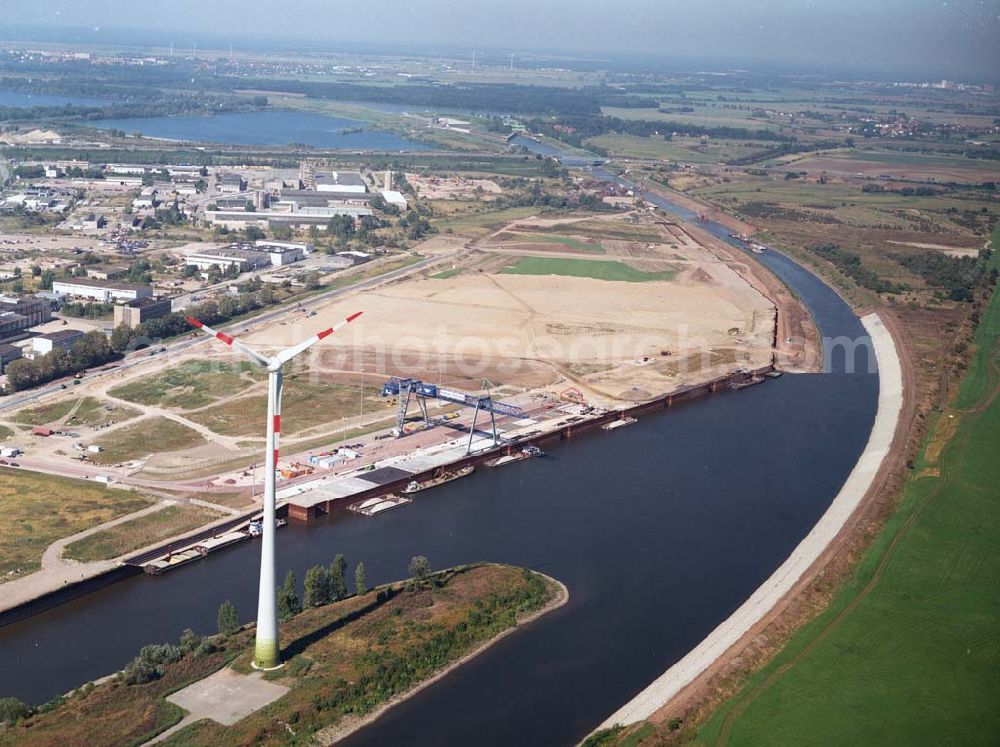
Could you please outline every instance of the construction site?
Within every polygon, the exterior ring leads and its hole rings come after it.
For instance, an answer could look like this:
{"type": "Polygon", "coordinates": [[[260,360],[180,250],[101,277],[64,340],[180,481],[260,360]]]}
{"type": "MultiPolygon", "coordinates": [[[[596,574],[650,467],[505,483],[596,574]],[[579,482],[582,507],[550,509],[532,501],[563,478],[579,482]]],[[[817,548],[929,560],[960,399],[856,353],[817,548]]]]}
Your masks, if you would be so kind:
{"type": "MultiPolygon", "coordinates": [[[[240,325],[226,334],[268,357],[363,308],[364,318],[290,363],[285,373],[277,493],[279,516],[301,521],[348,509],[369,517],[413,501],[417,492],[474,472],[544,455],[539,445],[589,427],[617,428],[652,410],[709,392],[756,384],[773,372],[778,320],[777,308],[744,254],[719,252],[684,227],[644,211],[515,221],[439,254],[426,268],[240,325]]],[[[233,527],[259,513],[264,474],[265,376],[225,347],[192,337],[183,349],[149,357],[122,372],[111,371],[7,416],[10,427],[36,431],[19,435],[18,467],[195,497],[233,515],[212,532],[172,545],[158,555],[141,554],[134,563],[160,573],[176,565],[176,558],[207,554],[236,540],[233,527]]]]}

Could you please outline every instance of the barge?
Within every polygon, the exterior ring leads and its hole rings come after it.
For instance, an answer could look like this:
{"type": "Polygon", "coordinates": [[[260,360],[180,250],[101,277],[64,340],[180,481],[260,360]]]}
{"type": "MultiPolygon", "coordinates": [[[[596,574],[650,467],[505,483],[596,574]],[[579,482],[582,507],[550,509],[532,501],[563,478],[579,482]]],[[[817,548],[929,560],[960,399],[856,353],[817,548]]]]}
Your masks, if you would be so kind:
{"type": "Polygon", "coordinates": [[[471,465],[467,465],[455,470],[449,470],[443,471],[437,476],[424,481],[413,480],[409,482],[402,492],[408,495],[417,493],[430,488],[435,487],[472,474],[475,468],[471,465]]]}
{"type": "Polygon", "coordinates": [[[602,430],[611,431],[621,427],[627,426],[637,422],[637,418],[627,416],[605,424],[601,426],[602,430]]]}

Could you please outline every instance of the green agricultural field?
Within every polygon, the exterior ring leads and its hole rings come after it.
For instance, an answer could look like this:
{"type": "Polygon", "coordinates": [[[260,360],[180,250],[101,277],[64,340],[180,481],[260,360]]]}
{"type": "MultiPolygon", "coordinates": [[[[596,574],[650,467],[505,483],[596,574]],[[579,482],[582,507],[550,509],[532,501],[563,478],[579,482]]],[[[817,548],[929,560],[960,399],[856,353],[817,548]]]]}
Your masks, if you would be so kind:
{"type": "Polygon", "coordinates": [[[146,496],[130,491],[109,488],[92,482],[68,479],[0,468],[0,511],[4,517],[5,529],[0,534],[0,583],[37,570],[44,550],[54,541],[148,506],[152,502],[146,496]]]}
{"type": "Polygon", "coordinates": [[[642,282],[670,280],[677,274],[674,270],[654,272],[641,271],[617,261],[601,261],[560,258],[522,257],[514,264],[502,270],[502,274],[541,275],[557,275],[590,278],[608,281],[623,282],[642,282]]]}
{"type": "MultiPolygon", "coordinates": [[[[588,253],[604,254],[607,251],[600,244],[586,241],[568,236],[547,234],[534,235],[528,234],[523,238],[534,243],[548,243],[557,244],[588,253]]],[[[515,237],[522,236],[515,233],[515,237]]]]}
{"type": "Polygon", "coordinates": [[[698,743],[746,745],[771,744],[988,744],[1000,733],[1000,677],[1000,555],[995,551],[1000,540],[1000,418],[1000,372],[996,364],[1000,348],[1000,293],[995,292],[977,335],[978,347],[957,401],[962,407],[940,413],[905,490],[899,509],[860,562],[852,578],[822,614],[796,634],[783,651],[716,712],[697,734],[698,743]]]}
{"type": "Polygon", "coordinates": [[[612,154],[632,158],[666,160],[696,163],[717,163],[746,157],[763,150],[760,145],[742,141],[726,140],[711,140],[702,146],[697,138],[678,137],[671,140],[654,137],[646,137],[624,134],[604,134],[588,140],[586,144],[604,148],[612,154]]]}
{"type": "Polygon", "coordinates": [[[173,420],[159,416],[141,418],[134,423],[94,439],[92,443],[99,445],[102,449],[101,453],[87,454],[90,460],[99,464],[114,464],[144,457],[153,454],[184,449],[204,444],[205,440],[199,433],[173,420]]]}
{"type": "Polygon", "coordinates": [[[154,376],[141,379],[109,390],[111,396],[144,405],[152,405],[182,409],[195,409],[209,405],[219,399],[242,391],[262,377],[252,364],[242,362],[234,364],[215,361],[188,361],[154,376]]]}
{"type": "Polygon", "coordinates": [[[223,517],[217,512],[206,508],[184,504],[177,504],[130,520],[93,534],[67,545],[63,553],[63,557],[82,562],[90,562],[114,558],[205,525],[223,517]]]}

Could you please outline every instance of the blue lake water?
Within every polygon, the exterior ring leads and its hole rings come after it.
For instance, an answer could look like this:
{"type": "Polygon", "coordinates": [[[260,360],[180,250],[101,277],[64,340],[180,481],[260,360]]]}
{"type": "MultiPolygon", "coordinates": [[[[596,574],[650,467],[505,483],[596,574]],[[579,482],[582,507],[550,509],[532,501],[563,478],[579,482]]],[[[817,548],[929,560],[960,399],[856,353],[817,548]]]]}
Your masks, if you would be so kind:
{"type": "Polygon", "coordinates": [[[366,129],[359,132],[349,131],[366,127],[364,122],[314,113],[285,111],[261,111],[223,114],[212,116],[178,116],[100,120],[93,125],[105,129],[120,129],[128,133],[139,132],[146,136],[171,140],[237,145],[282,146],[294,143],[320,148],[353,150],[396,151],[433,150],[433,145],[408,140],[390,132],[366,129]]]}

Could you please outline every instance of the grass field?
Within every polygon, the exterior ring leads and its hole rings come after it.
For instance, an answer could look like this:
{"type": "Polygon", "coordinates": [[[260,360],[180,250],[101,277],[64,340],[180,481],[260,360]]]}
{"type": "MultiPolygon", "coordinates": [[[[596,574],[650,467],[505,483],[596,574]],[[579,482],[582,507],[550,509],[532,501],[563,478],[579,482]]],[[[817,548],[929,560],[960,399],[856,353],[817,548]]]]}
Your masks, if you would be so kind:
{"type": "Polygon", "coordinates": [[[77,399],[70,399],[20,411],[11,419],[15,422],[35,426],[64,420],[67,426],[91,426],[113,421],[122,422],[136,417],[140,414],[137,410],[118,404],[103,402],[93,397],[84,397],[77,399]]]}
{"type": "Polygon", "coordinates": [[[645,282],[671,279],[677,274],[673,271],[647,272],[638,270],[620,262],[612,261],[598,261],[561,258],[523,257],[511,266],[501,271],[505,274],[540,275],[556,275],[591,278],[608,281],[631,282],[645,282]]]}
{"type": "Polygon", "coordinates": [[[468,268],[462,267],[455,267],[437,273],[430,276],[433,279],[440,279],[442,280],[451,278],[462,274],[468,268]]]}
{"type": "Polygon", "coordinates": [[[221,398],[243,390],[254,381],[253,374],[255,370],[250,362],[233,364],[217,361],[188,361],[154,376],[143,378],[108,391],[111,396],[140,404],[192,409],[209,405],[221,398]]]}
{"type": "MultiPolygon", "coordinates": [[[[594,243],[569,236],[546,234],[540,234],[536,235],[532,234],[525,238],[534,243],[550,243],[557,244],[589,253],[604,254],[606,249],[598,243],[594,243]]],[[[518,236],[514,234],[515,238],[518,236]]]]}
{"type": "Polygon", "coordinates": [[[170,419],[158,416],[154,416],[141,419],[135,423],[95,439],[91,442],[102,447],[101,453],[87,454],[90,460],[99,464],[114,464],[144,457],[153,454],[189,448],[205,443],[203,437],[195,431],[170,419]]]}
{"type": "MultiPolygon", "coordinates": [[[[328,424],[336,428],[342,417],[354,417],[360,413],[360,387],[323,382],[309,383],[305,376],[301,379],[286,378],[282,399],[282,427],[284,435],[290,435],[314,426],[328,424]]],[[[233,436],[262,435],[266,417],[266,395],[260,395],[235,400],[186,416],[192,420],[210,428],[216,433],[233,436]]],[[[374,388],[368,387],[365,411],[375,412],[384,405],[374,388]]]]}
{"type": "Polygon", "coordinates": [[[711,140],[703,145],[699,139],[679,137],[671,140],[655,137],[646,137],[624,134],[608,134],[588,139],[587,144],[603,148],[613,154],[633,158],[679,161],[695,163],[717,163],[747,157],[764,149],[758,145],[753,145],[742,141],[726,140],[711,140]]]}
{"type": "Polygon", "coordinates": [[[99,524],[146,507],[151,503],[149,499],[135,492],[112,489],[89,482],[42,475],[0,468],[0,511],[4,515],[5,529],[0,534],[0,582],[37,570],[44,550],[54,541],[99,524]]]}
{"type": "Polygon", "coordinates": [[[450,229],[453,233],[472,236],[480,236],[489,233],[490,229],[498,227],[515,220],[525,219],[544,212],[544,208],[526,207],[517,207],[500,210],[487,211],[469,215],[450,217],[445,220],[433,221],[434,225],[443,233],[450,229]]]}
{"type": "MultiPolygon", "coordinates": [[[[557,599],[558,590],[552,583],[531,572],[509,566],[483,565],[437,573],[432,582],[413,586],[396,584],[305,610],[281,625],[285,668],[263,675],[290,688],[280,699],[229,727],[205,719],[189,725],[163,742],[164,747],[251,744],[328,744],[317,732],[370,712],[389,699],[402,695],[464,655],[515,626],[518,620],[557,599]]],[[[254,631],[250,629],[212,638],[213,652],[188,651],[176,662],[164,664],[162,677],[141,685],[112,680],[78,692],[49,711],[38,714],[0,732],[1,746],[31,743],[40,747],[61,747],[84,744],[117,747],[141,744],[181,719],[183,711],[164,700],[167,695],[228,665],[237,672],[249,673],[254,631]]],[[[245,619],[251,610],[240,610],[245,619]]]]}
{"type": "Polygon", "coordinates": [[[782,652],[718,710],[698,732],[697,741],[704,744],[993,744],[1000,733],[1000,679],[996,675],[1000,662],[1000,555],[995,551],[1000,538],[1000,404],[1000,372],[996,364],[1000,341],[1000,293],[995,292],[977,335],[980,344],[958,398],[964,411],[943,410],[928,435],[927,444],[941,443],[938,433],[955,433],[939,450],[925,447],[906,486],[900,507],[859,563],[851,579],[822,614],[796,634],[782,652]]]}
{"type": "Polygon", "coordinates": [[[221,514],[210,509],[184,504],[178,504],[150,513],[88,536],[66,546],[63,557],[82,562],[90,562],[114,558],[151,544],[197,528],[220,518],[221,514]]]}
{"type": "Polygon", "coordinates": [[[9,428],[5,426],[0,425],[0,440],[4,440],[14,435],[14,431],[9,428]]]}

